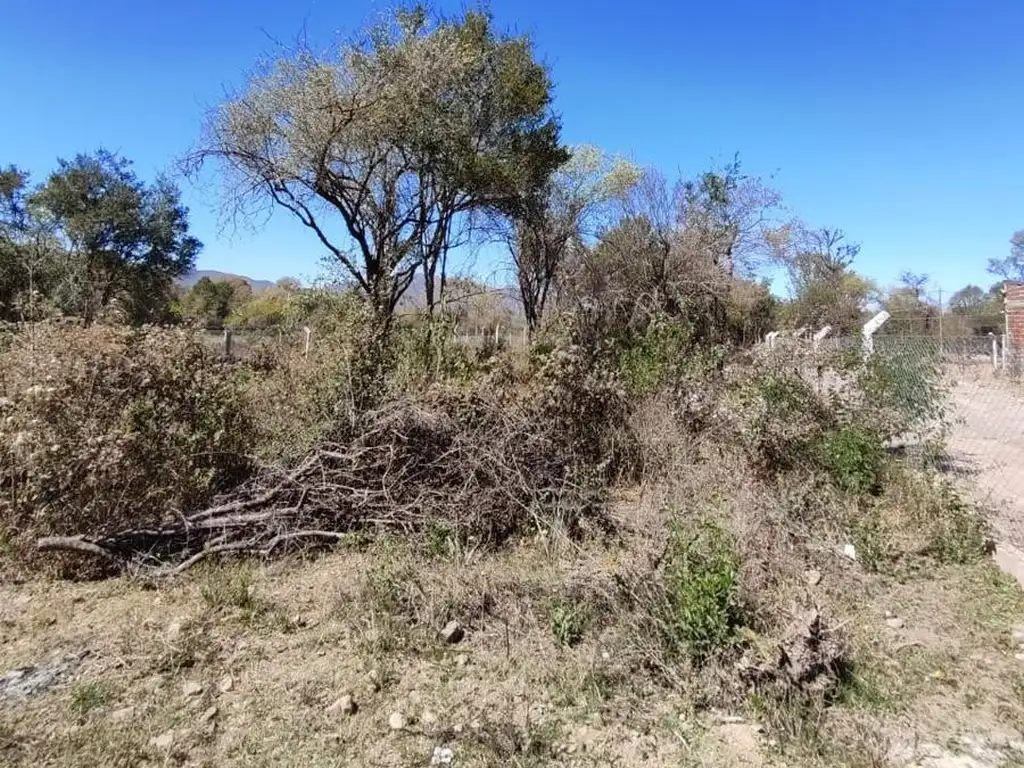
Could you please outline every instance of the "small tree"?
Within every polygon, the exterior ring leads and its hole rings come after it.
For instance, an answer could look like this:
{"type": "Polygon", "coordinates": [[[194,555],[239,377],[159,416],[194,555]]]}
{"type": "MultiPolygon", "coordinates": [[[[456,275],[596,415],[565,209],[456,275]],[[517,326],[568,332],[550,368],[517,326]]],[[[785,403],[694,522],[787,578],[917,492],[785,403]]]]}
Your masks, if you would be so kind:
{"type": "Polygon", "coordinates": [[[539,327],[551,294],[555,288],[571,249],[580,247],[606,223],[615,203],[622,202],[641,177],[640,169],[623,159],[612,157],[591,145],[573,148],[571,159],[551,176],[546,184],[526,193],[519,209],[502,232],[514,266],[522,305],[528,328],[531,333],[539,327]]]}
{"type": "Polygon", "coordinates": [[[179,190],[163,177],[150,186],[137,179],[126,159],[102,150],[92,155],[79,155],[72,161],[60,160],[58,169],[29,199],[30,212],[57,238],[62,253],[53,287],[55,301],[65,310],[90,322],[115,299],[121,299],[129,319],[138,322],[161,318],[167,310],[173,281],[191,270],[202,244],[188,233],[187,209],[181,205],[179,190]]]}

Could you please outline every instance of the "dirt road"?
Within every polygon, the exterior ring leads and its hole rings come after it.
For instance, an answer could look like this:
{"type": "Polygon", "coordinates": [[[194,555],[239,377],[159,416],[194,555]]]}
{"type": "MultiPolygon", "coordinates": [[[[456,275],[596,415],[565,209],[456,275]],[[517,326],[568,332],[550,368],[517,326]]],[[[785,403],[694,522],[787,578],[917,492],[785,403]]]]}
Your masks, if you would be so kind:
{"type": "Polygon", "coordinates": [[[997,378],[987,369],[960,374],[952,392],[953,417],[954,421],[950,442],[954,473],[974,483],[979,500],[991,506],[997,512],[994,521],[998,534],[1007,542],[1020,549],[1024,549],[1024,392],[997,378]]]}

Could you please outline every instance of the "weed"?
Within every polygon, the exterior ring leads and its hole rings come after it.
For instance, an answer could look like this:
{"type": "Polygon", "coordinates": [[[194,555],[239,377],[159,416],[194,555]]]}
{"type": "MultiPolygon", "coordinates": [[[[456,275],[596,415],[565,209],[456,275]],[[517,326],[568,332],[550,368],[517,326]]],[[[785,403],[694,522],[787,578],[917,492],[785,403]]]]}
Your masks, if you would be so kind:
{"type": "Polygon", "coordinates": [[[880,507],[876,505],[870,505],[857,520],[853,522],[851,536],[856,552],[857,559],[865,569],[871,572],[880,572],[891,559],[890,538],[880,507]]]}
{"type": "Polygon", "coordinates": [[[591,615],[587,606],[570,599],[560,599],[552,602],[548,607],[548,620],[552,633],[559,644],[565,646],[573,646],[581,640],[591,619],[591,615]]]}
{"type": "Polygon", "coordinates": [[[735,631],[741,622],[739,591],[739,561],[734,542],[726,531],[715,521],[705,518],[693,531],[677,526],[671,535],[665,559],[665,598],[661,627],[668,647],[683,653],[698,663],[731,645],[735,638],[735,631]]]}
{"type": "Polygon", "coordinates": [[[155,669],[158,673],[173,676],[178,674],[203,662],[211,653],[212,647],[206,627],[196,622],[189,622],[183,625],[175,637],[168,641],[166,645],[156,658],[155,669]]]}
{"type": "Polygon", "coordinates": [[[114,694],[113,688],[107,681],[92,681],[76,685],[71,692],[71,707],[78,714],[83,715],[110,702],[114,694]]]}
{"type": "Polygon", "coordinates": [[[883,446],[877,435],[866,429],[856,426],[846,426],[826,432],[819,445],[820,461],[838,488],[854,495],[873,493],[878,490],[882,468],[886,458],[883,446]]]}

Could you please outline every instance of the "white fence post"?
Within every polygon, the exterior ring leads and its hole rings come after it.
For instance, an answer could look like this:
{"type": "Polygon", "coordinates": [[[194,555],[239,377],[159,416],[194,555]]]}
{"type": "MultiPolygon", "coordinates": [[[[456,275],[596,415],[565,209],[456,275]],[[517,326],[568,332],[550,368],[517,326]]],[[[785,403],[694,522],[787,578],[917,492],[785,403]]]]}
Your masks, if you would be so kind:
{"type": "Polygon", "coordinates": [[[828,336],[832,329],[832,325],[826,325],[816,332],[813,337],[813,349],[817,351],[822,341],[828,336]]]}
{"type": "Polygon", "coordinates": [[[232,354],[232,331],[229,329],[225,329],[223,334],[224,350],[224,357],[230,358],[232,354]]]}
{"type": "Polygon", "coordinates": [[[991,337],[992,363],[994,369],[998,369],[998,340],[994,332],[989,332],[987,335],[991,337]]]}
{"type": "Polygon", "coordinates": [[[310,351],[311,345],[311,337],[312,331],[310,327],[306,326],[303,330],[304,330],[304,357],[308,357],[310,351]]]}
{"type": "Polygon", "coordinates": [[[769,349],[774,349],[776,340],[780,334],[779,330],[767,333],[765,339],[767,345],[769,349]]]}
{"type": "Polygon", "coordinates": [[[863,349],[865,357],[869,356],[874,352],[873,340],[873,336],[877,331],[891,316],[888,312],[884,310],[880,312],[864,325],[862,330],[863,342],[863,349]]]}

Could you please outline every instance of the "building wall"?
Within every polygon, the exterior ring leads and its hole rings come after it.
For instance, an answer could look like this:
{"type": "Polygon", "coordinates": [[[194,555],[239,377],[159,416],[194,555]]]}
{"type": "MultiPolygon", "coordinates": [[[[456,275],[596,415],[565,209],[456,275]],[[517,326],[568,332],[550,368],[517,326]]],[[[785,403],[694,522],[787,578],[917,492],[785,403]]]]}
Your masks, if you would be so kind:
{"type": "Polygon", "coordinates": [[[1007,338],[1006,342],[1008,355],[1016,364],[1024,361],[1024,282],[1007,281],[1004,286],[1005,292],[1006,327],[1007,338]]]}

